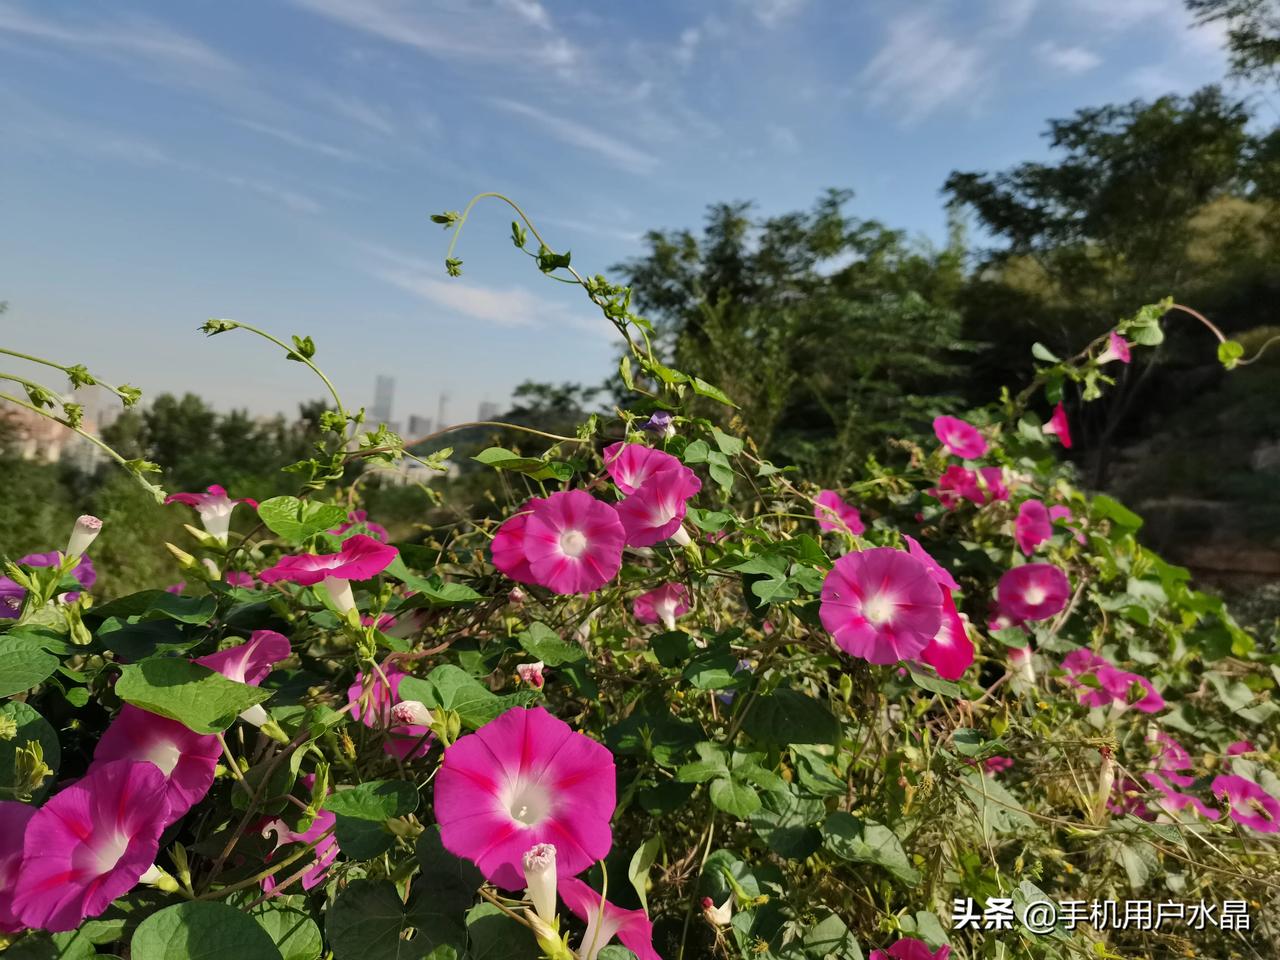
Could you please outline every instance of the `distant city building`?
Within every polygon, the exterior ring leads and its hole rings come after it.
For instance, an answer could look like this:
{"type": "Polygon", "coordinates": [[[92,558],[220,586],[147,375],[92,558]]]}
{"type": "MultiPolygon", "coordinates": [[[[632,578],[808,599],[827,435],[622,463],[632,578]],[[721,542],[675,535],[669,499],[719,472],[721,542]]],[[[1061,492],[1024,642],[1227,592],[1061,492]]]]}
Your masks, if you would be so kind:
{"type": "MultiPolygon", "coordinates": [[[[46,417],[23,408],[0,402],[0,418],[3,422],[0,432],[0,439],[7,438],[9,447],[20,459],[49,463],[67,463],[87,473],[95,470],[104,457],[101,450],[93,443],[66,427],[46,417]]],[[[80,427],[84,434],[97,438],[99,431],[93,409],[86,405],[85,415],[80,427]]],[[[77,395],[77,401],[85,399],[77,395]]]]}
{"type": "Polygon", "coordinates": [[[477,419],[480,421],[493,421],[498,417],[501,411],[499,404],[487,400],[479,402],[478,415],[477,419]]]}
{"type": "Polygon", "coordinates": [[[369,412],[369,418],[375,426],[378,422],[391,423],[395,384],[394,377],[379,374],[375,378],[374,400],[369,412]]]}
{"type": "Polygon", "coordinates": [[[408,422],[408,438],[416,439],[427,435],[432,432],[433,424],[433,420],[429,417],[418,415],[411,415],[408,422]]]}

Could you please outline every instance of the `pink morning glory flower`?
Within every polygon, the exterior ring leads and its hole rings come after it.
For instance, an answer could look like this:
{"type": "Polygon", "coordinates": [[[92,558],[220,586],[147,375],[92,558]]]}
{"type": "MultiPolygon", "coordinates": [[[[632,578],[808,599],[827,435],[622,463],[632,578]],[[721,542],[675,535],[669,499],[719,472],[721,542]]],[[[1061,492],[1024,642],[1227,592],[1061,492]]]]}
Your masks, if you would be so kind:
{"type": "Polygon", "coordinates": [[[1015,523],[1014,539],[1023,553],[1029,556],[1038,545],[1048,540],[1052,536],[1053,530],[1049,511],[1041,501],[1032,499],[1024,501],[1020,506],[1015,523]]]}
{"type": "MultiPolygon", "coordinates": [[[[531,500],[525,507],[530,511],[524,521],[519,538],[519,550],[523,553],[531,582],[537,583],[558,594],[585,594],[593,592],[614,578],[620,569],[625,533],[616,511],[613,507],[583,491],[573,490],[554,493],[548,498],[531,500]]],[[[495,537],[494,556],[498,564],[498,548],[495,537]]],[[[524,567],[516,563],[517,572],[524,573],[524,567]]],[[[503,528],[520,518],[513,518],[503,528]]]]}
{"type": "Polygon", "coordinates": [[[1098,357],[1098,363],[1102,365],[1117,360],[1124,364],[1129,364],[1131,360],[1130,344],[1120,335],[1111,330],[1108,339],[1108,345],[1098,357]]]}
{"type": "Polygon", "coordinates": [[[870,960],[948,960],[951,950],[950,945],[943,945],[935,952],[931,950],[925,942],[915,938],[902,938],[889,947],[887,951],[873,950],[870,955],[870,960]]]}
{"type": "Polygon", "coordinates": [[[12,801],[0,801],[0,933],[17,933],[26,928],[13,911],[12,905],[18,890],[18,876],[23,853],[23,840],[27,825],[38,809],[29,804],[12,801]]]}
{"type": "Polygon", "coordinates": [[[979,488],[985,493],[985,502],[1005,501],[1009,499],[1010,491],[1005,481],[1005,473],[1003,467],[981,467],[977,472],[977,480],[979,488]]]}
{"type": "Polygon", "coordinates": [[[1237,775],[1219,775],[1211,782],[1211,793],[1229,803],[1228,813],[1234,821],[1259,832],[1272,833],[1280,831],[1280,801],[1256,783],[1237,775]]]}
{"type": "Polygon", "coordinates": [[[454,854],[473,861],[488,880],[507,891],[524,889],[523,856],[532,847],[543,842],[553,844],[558,851],[557,868],[561,877],[571,877],[607,855],[612,845],[611,819],[615,808],[616,774],[612,754],[601,744],[577,732],[544,709],[515,707],[447,747],[434,788],[434,807],[443,845],[454,854]]]}
{"type": "Polygon", "coordinates": [[[1188,786],[1194,782],[1194,777],[1185,775],[1184,771],[1191,770],[1193,766],[1192,759],[1188,751],[1172,737],[1161,731],[1156,733],[1152,742],[1156,744],[1156,754],[1153,760],[1158,770],[1170,781],[1180,786],[1188,786]]]}
{"type": "Polygon", "coordinates": [[[926,568],[937,584],[945,590],[959,590],[959,585],[948,571],[939,564],[920,544],[915,538],[904,534],[903,539],[907,542],[909,555],[920,561],[926,568]]]}
{"type": "Polygon", "coordinates": [[[389,541],[389,534],[386,528],[381,525],[368,520],[367,510],[356,510],[349,513],[347,521],[328,532],[335,537],[341,537],[353,530],[365,533],[373,538],[385,543],[389,541]]]}
{"type": "Polygon", "coordinates": [[[1047,435],[1056,436],[1064,448],[1071,449],[1072,441],[1068,419],[1063,405],[1060,401],[1055,407],[1049,422],[1042,427],[1042,432],[1047,435]]]}
{"type": "Polygon", "coordinates": [[[1147,714],[1157,712],[1165,708],[1165,701],[1148,679],[1137,674],[1121,670],[1107,663],[1094,667],[1093,673],[1100,685],[1097,689],[1086,689],[1080,696],[1080,703],[1090,707],[1111,707],[1113,716],[1117,716],[1131,707],[1147,714]],[[1140,689],[1141,695],[1135,699],[1134,686],[1140,689]]]}
{"type": "Polygon", "coordinates": [[[668,583],[638,596],[633,600],[633,614],[641,624],[663,623],[667,630],[675,630],[675,619],[686,614],[690,609],[688,588],[682,583],[668,583]]]}
{"type": "Polygon", "coordinates": [[[1253,752],[1257,749],[1250,741],[1236,741],[1228,745],[1226,752],[1227,757],[1236,756],[1253,752]]]}
{"type": "Polygon", "coordinates": [[[1012,568],[1003,574],[998,584],[997,595],[1001,610],[1015,620],[1022,622],[1046,619],[1059,613],[1066,605],[1070,592],[1070,585],[1066,575],[1060,568],[1048,563],[1032,563],[1012,568]]]}
{"type": "Polygon", "coordinates": [[[616,511],[625,531],[627,545],[638,547],[651,546],[670,538],[683,545],[688,542],[688,534],[682,529],[681,524],[686,513],[688,500],[701,489],[701,483],[693,471],[678,463],[677,466],[659,470],[648,477],[636,492],[617,504],[616,511]]]}
{"type": "MultiPolygon", "coordinates": [[[[257,686],[269,675],[273,666],[290,655],[291,649],[289,639],[274,631],[260,630],[254,632],[246,643],[198,658],[195,662],[218,672],[232,681],[257,686]]],[[[269,718],[261,704],[256,704],[240,714],[241,718],[259,728],[269,718]]]]}
{"type": "Polygon", "coordinates": [[[959,679],[974,661],[975,648],[967,633],[964,621],[959,614],[949,591],[943,590],[942,595],[942,616],[940,625],[934,636],[920,653],[918,659],[934,667],[939,677],[949,680],[959,679]]]}
{"type": "Polygon", "coordinates": [[[283,557],[272,567],[261,572],[259,576],[263,583],[286,581],[305,586],[323,585],[338,609],[345,613],[355,608],[350,582],[370,579],[383,571],[398,556],[398,550],[362,534],[356,534],[343,541],[341,552],[325,555],[303,554],[283,557]]]}
{"type": "Polygon", "coordinates": [[[850,654],[877,664],[889,664],[917,657],[936,635],[942,620],[942,595],[928,568],[918,560],[899,550],[883,547],[845,555],[839,558],[825,579],[821,593],[820,619],[839,647],[850,654]]]}
{"type": "Polygon", "coordinates": [[[939,416],[933,420],[933,429],[938,439],[949,452],[964,459],[977,459],[986,454],[988,447],[987,442],[979,431],[966,421],[950,416],[939,416]]]}
{"type": "Polygon", "coordinates": [[[927,491],[940,501],[945,508],[951,509],[957,506],[963,498],[981,506],[985,501],[985,495],[978,481],[978,475],[975,471],[951,464],[938,479],[937,486],[927,491]]]}
{"type": "Polygon", "coordinates": [[[658,434],[665,438],[673,437],[676,432],[671,414],[666,411],[660,410],[653,413],[646,423],[642,425],[642,429],[658,434]]]}
{"type": "Polygon", "coordinates": [[[1037,683],[1037,676],[1033,659],[1033,650],[1029,647],[1011,647],[1008,652],[1008,664],[1007,671],[1010,676],[1011,688],[1025,692],[1034,688],[1037,683]]]}
{"type": "MultiPolygon", "coordinates": [[[[0,619],[16,618],[21,611],[26,595],[26,590],[11,579],[0,575],[0,619]]],[[[71,572],[72,577],[86,590],[92,587],[96,580],[96,571],[88,555],[81,555],[80,560],[71,572]]],[[[60,564],[64,556],[55,550],[45,553],[24,555],[18,562],[19,566],[36,567],[48,567],[60,564]]],[[[80,596],[79,592],[70,592],[62,595],[60,599],[70,602],[76,601],[80,596]]]]}
{"type": "Polygon", "coordinates": [[[130,890],[155,860],[161,834],[169,821],[164,776],[154,763],[121,760],[94,766],[83,778],[55,794],[27,823],[18,887],[10,909],[25,926],[57,932],[75,929],[85,918],[98,916],[118,897],[130,890]]]}
{"type": "Polygon", "coordinates": [[[396,666],[390,665],[374,675],[365,691],[365,675],[360,671],[348,689],[348,702],[359,705],[353,715],[367,727],[388,732],[383,747],[384,751],[405,761],[425,756],[429,752],[433,738],[427,725],[401,722],[395,715],[394,707],[401,702],[399,691],[401,683],[406,674],[396,666]]]}
{"type": "Polygon", "coordinates": [[[176,821],[207,794],[214,781],[216,767],[223,753],[216,736],[196,733],[177,721],[151,713],[130,704],[125,704],[96,744],[91,770],[121,761],[146,761],[158,768],[163,778],[161,788],[167,810],[164,826],[176,821]]]}
{"type": "Polygon", "coordinates": [[[594,960],[602,949],[615,937],[640,960],[662,960],[652,945],[653,932],[651,923],[643,910],[630,910],[619,908],[604,900],[598,892],[576,877],[567,877],[559,881],[560,897],[571,912],[587,925],[577,954],[583,960],[594,960]]]}
{"type": "Polygon", "coordinates": [[[823,490],[816,496],[813,513],[821,530],[830,531],[847,532],[856,535],[862,534],[865,528],[858,509],[846,503],[835,491],[823,490]]]}
{"type": "Polygon", "coordinates": [[[1010,769],[1014,766],[1014,762],[1011,758],[1003,756],[993,756],[984,761],[983,768],[985,773],[992,775],[996,775],[1010,769]]]}
{"type": "Polygon", "coordinates": [[[193,507],[197,512],[206,532],[223,543],[227,542],[232,513],[236,505],[243,503],[255,509],[259,504],[250,498],[231,499],[224,488],[216,484],[208,487],[206,493],[177,493],[169,495],[165,500],[166,504],[179,503],[193,507]]]}
{"type": "Polygon", "coordinates": [[[635,494],[648,479],[660,470],[679,468],[683,466],[677,458],[662,451],[651,448],[642,444],[618,442],[607,446],[602,453],[607,472],[622,493],[628,495],[635,494]]]}
{"type": "MultiPolygon", "coordinates": [[[[336,823],[336,815],[331,811],[322,809],[316,815],[312,823],[305,831],[299,832],[293,830],[281,819],[269,821],[261,825],[260,830],[263,837],[269,839],[272,834],[277,835],[276,847],[263,859],[268,864],[282,846],[295,843],[310,844],[319,841],[314,848],[314,860],[311,867],[299,881],[304,890],[309,890],[323,882],[329,867],[340,852],[336,837],[333,833],[336,823]]],[[[263,878],[261,887],[265,894],[274,891],[276,884],[276,875],[263,878]]]]}
{"type": "Polygon", "coordinates": [[[1142,775],[1146,782],[1160,791],[1159,805],[1171,814],[1175,814],[1189,806],[1202,816],[1212,821],[1218,820],[1221,816],[1220,812],[1208,806],[1197,797],[1180,791],[1163,776],[1153,772],[1147,772],[1142,775]]]}
{"type": "MultiPolygon", "coordinates": [[[[526,502],[519,511],[500,525],[490,545],[493,564],[503,575],[520,583],[533,584],[537,582],[533,575],[525,549],[525,533],[529,518],[535,506],[545,503],[543,498],[533,498],[526,502]]],[[[522,591],[520,601],[524,598],[522,591]]]]}
{"type": "Polygon", "coordinates": [[[224,579],[227,584],[233,587],[238,587],[248,589],[254,588],[255,584],[255,579],[249,572],[229,570],[224,573],[224,579]]]}

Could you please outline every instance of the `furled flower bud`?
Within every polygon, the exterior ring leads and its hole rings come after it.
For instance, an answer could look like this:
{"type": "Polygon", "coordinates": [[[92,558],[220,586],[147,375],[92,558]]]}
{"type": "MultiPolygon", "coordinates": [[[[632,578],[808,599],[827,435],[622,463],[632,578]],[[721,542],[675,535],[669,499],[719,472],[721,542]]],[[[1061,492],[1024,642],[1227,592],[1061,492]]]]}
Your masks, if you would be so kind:
{"type": "Polygon", "coordinates": [[[391,716],[396,723],[429,727],[435,722],[435,718],[431,711],[420,701],[414,700],[405,700],[395,704],[391,709],[391,716]]]}
{"type": "Polygon", "coordinates": [[[545,681],[543,670],[545,665],[541,660],[533,663],[524,663],[516,666],[516,671],[520,680],[536,689],[541,689],[545,681]]]}
{"type": "Polygon", "coordinates": [[[676,432],[672,419],[671,414],[665,411],[656,411],[644,425],[643,429],[653,432],[665,438],[673,437],[676,432]]]}
{"type": "Polygon", "coordinates": [[[703,915],[707,922],[714,926],[724,926],[729,924],[732,918],[732,896],[729,896],[721,906],[716,906],[710,897],[704,897],[701,902],[703,915]]]}
{"type": "Polygon", "coordinates": [[[103,523],[100,519],[90,515],[82,515],[77,520],[70,537],[65,552],[68,557],[80,557],[85,553],[100,533],[103,523]]]}
{"type": "Polygon", "coordinates": [[[556,923],[557,886],[556,867],[556,849],[553,844],[541,843],[530,848],[523,856],[523,867],[526,885],[526,898],[533,903],[537,915],[544,921],[554,927],[556,923]]]}
{"type": "Polygon", "coordinates": [[[518,585],[509,591],[508,598],[510,603],[515,604],[522,604],[527,598],[527,594],[518,585]]]}

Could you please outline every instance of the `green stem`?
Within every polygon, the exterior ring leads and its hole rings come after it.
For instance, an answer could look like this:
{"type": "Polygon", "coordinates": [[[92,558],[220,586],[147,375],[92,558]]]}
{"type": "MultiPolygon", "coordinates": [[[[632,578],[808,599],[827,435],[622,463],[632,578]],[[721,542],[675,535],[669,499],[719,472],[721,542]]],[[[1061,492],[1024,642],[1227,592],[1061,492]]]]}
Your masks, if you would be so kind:
{"type": "MultiPolygon", "coordinates": [[[[24,353],[0,346],[0,354],[9,356],[56,369],[70,376],[71,367],[36,356],[24,353]]],[[[103,381],[89,373],[92,383],[87,385],[101,386],[111,392],[128,405],[127,397],[117,388],[103,381]]]]}
{"type": "Polygon", "coordinates": [[[308,358],[299,354],[295,348],[279,339],[273,335],[255,326],[238,321],[234,321],[237,328],[246,330],[259,336],[280,347],[311,369],[325,385],[333,399],[337,408],[337,412],[347,418],[347,412],[334,385],[318,366],[308,358]]]}

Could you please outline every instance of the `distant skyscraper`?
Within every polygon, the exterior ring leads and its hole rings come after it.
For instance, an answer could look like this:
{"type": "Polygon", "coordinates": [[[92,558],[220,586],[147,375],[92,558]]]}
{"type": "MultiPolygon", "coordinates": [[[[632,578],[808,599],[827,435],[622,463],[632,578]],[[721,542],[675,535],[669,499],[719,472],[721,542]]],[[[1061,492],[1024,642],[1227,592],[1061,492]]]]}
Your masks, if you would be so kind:
{"type": "Polygon", "coordinates": [[[391,422],[395,383],[394,377],[379,374],[376,378],[375,382],[374,401],[369,412],[369,418],[374,422],[391,422]]]}
{"type": "Polygon", "coordinates": [[[500,408],[498,404],[490,401],[480,401],[478,412],[478,421],[492,421],[500,414],[500,408]]]}
{"type": "Polygon", "coordinates": [[[409,419],[408,434],[408,438],[415,439],[432,433],[433,422],[430,417],[418,415],[411,415],[409,419]]]}

